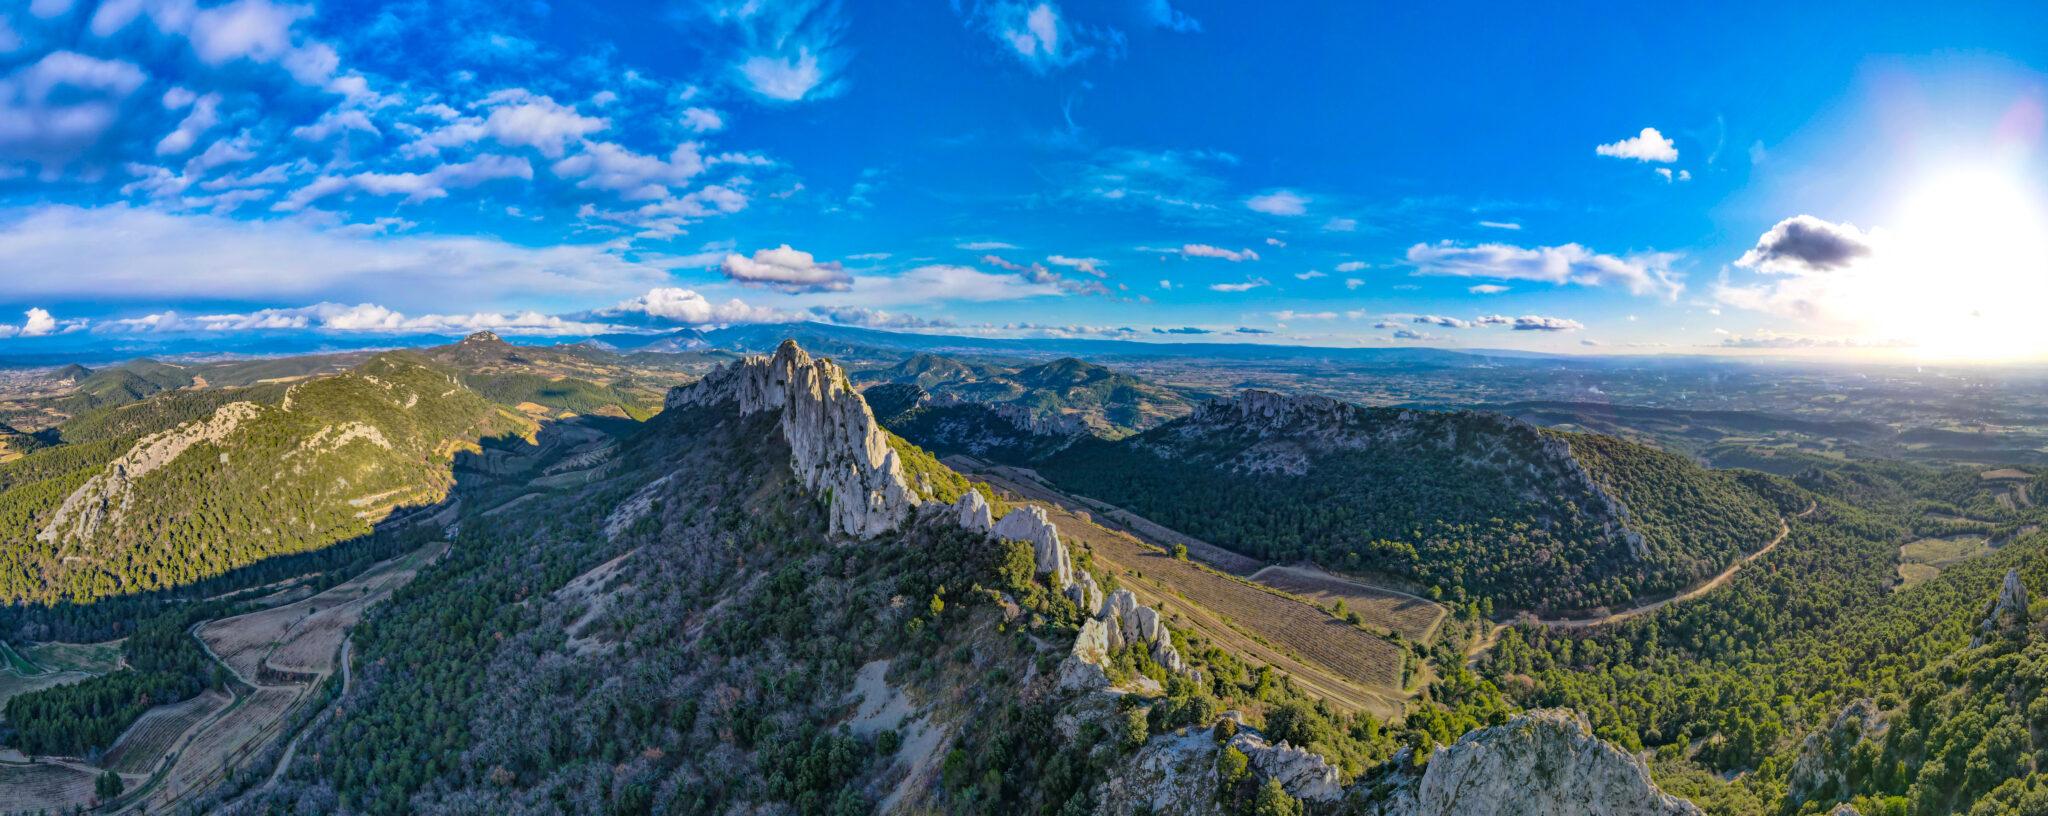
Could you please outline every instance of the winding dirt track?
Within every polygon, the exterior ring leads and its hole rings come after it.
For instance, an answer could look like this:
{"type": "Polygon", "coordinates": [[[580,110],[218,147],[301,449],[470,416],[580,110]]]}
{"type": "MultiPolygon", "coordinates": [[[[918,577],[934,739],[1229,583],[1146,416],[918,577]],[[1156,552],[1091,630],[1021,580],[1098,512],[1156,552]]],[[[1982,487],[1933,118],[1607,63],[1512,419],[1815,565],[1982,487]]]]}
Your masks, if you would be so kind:
{"type": "MultiPolygon", "coordinates": [[[[1497,644],[1500,635],[1511,625],[1526,623],[1537,624],[1552,628],[1590,628],[1612,624],[1650,613],[1670,604],[1694,599],[1724,585],[1743,567],[1771,552],[1789,535],[1789,522],[1781,520],[1781,532],[1764,547],[1739,559],[1713,578],[1686,591],[1674,596],[1604,616],[1587,618],[1519,618],[1508,623],[1496,624],[1486,635],[1467,650],[1468,662],[1497,644]]],[[[1795,515],[1802,518],[1814,513],[1818,506],[1816,500],[1805,510],[1795,515]]]]}

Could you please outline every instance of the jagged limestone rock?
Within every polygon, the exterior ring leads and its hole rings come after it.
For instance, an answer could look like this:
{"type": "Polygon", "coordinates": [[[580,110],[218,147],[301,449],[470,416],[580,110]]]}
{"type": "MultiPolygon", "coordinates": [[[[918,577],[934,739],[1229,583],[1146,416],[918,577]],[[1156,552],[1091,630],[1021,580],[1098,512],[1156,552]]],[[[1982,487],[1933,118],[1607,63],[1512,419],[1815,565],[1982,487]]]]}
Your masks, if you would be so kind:
{"type": "Polygon", "coordinates": [[[1037,573],[1052,575],[1053,585],[1063,591],[1074,583],[1073,571],[1069,557],[1056,528],[1049,520],[1042,507],[1026,505],[1014,509],[994,524],[991,534],[1000,539],[1030,542],[1033,546],[1037,573]]]}
{"type": "Polygon", "coordinates": [[[1545,709],[1522,714],[1505,724],[1468,733],[1452,747],[1438,747],[1423,770],[1417,772],[1406,749],[1352,789],[1350,796],[1358,812],[1375,816],[1631,816],[1704,816],[1697,806],[1659,790],[1642,760],[1596,737],[1582,714],[1563,709],[1545,709]]]}
{"type": "Polygon", "coordinates": [[[1142,748],[1110,769],[1106,780],[1095,788],[1096,813],[1105,816],[1133,816],[1144,813],[1179,816],[1221,816],[1224,812],[1215,794],[1219,784],[1215,765],[1219,750],[1211,728],[1188,728],[1151,737],[1142,748]]]}
{"type": "Polygon", "coordinates": [[[1097,615],[1103,606],[1104,598],[1101,588],[1092,575],[1083,570],[1076,570],[1074,575],[1075,585],[1069,589],[1069,597],[1073,599],[1084,615],[1091,616],[1097,615]]]}
{"type": "Polygon", "coordinates": [[[1828,816],[1861,816],[1860,812],[1850,805],[1846,803],[1841,803],[1828,812],[1828,816]]]}
{"type": "Polygon", "coordinates": [[[2005,574],[1999,595],[1985,607],[1985,618],[1980,626],[1979,642],[1994,634],[2021,630],[2027,625],[2028,603],[2027,592],[2017,568],[2011,568],[2005,574]]]}
{"type": "Polygon", "coordinates": [[[970,490],[959,497],[952,507],[952,518],[963,528],[971,532],[989,533],[992,528],[992,512],[990,506],[977,490],[970,490]]]}
{"type": "Polygon", "coordinates": [[[807,488],[829,499],[832,532],[866,538],[899,527],[921,500],[916,490],[909,484],[900,461],[864,400],[853,390],[842,369],[828,360],[814,360],[793,341],[785,340],[771,357],[751,356],[711,372],[698,382],[671,389],[664,406],[669,409],[736,402],[742,416],[770,410],[781,410],[780,428],[792,451],[792,467],[807,488]]]}
{"type": "Polygon", "coordinates": [[[90,541],[103,527],[110,529],[120,526],[134,501],[133,482],[174,461],[191,446],[202,443],[222,445],[241,424],[257,416],[263,410],[253,402],[234,402],[223,406],[208,418],[186,422],[175,428],[146,436],[67,496],[36,538],[43,542],[57,542],[69,535],[90,541]]]}
{"type": "Polygon", "coordinates": [[[1291,745],[1284,740],[1276,745],[1268,743],[1263,734],[1253,730],[1242,730],[1228,743],[1245,754],[1252,768],[1261,779],[1278,779],[1291,796],[1309,801],[1332,802],[1343,796],[1340,771],[1320,755],[1291,745]]]}

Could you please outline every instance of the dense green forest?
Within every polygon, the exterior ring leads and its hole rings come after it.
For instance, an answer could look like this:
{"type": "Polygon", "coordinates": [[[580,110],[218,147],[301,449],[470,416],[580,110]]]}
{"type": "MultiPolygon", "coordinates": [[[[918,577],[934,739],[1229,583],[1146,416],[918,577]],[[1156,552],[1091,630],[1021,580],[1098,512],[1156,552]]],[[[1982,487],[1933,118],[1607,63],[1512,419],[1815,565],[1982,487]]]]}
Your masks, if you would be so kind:
{"type": "Polygon", "coordinates": [[[608,407],[615,407],[637,420],[646,420],[652,413],[637,401],[606,386],[573,377],[554,378],[528,373],[512,373],[489,375],[469,374],[461,377],[463,384],[491,401],[507,405],[534,403],[558,410],[584,414],[596,413],[608,407]]]}
{"type": "Polygon", "coordinates": [[[219,686],[225,674],[187,631],[194,623],[231,613],[228,603],[177,604],[140,623],[122,644],[122,652],[130,668],[9,698],[5,707],[5,743],[30,755],[56,755],[94,757],[108,749],[122,732],[151,707],[185,700],[199,693],[208,684],[219,686]]]}
{"type": "Polygon", "coordinates": [[[1892,463],[1860,463],[1802,473],[1796,481],[1819,507],[1814,516],[1795,519],[1785,544],[1739,573],[1727,586],[1697,600],[1586,634],[1524,626],[1509,630],[1479,671],[1524,706],[1567,706],[1586,712],[1604,738],[1656,751],[1666,786],[1717,813],[1824,812],[1833,802],[1853,800],[1864,814],[2032,813],[1995,804],[2000,798],[2020,802],[2048,744],[2032,737],[2048,725],[2048,638],[2035,626],[1970,647],[2006,569],[2018,567],[2027,586],[2048,586],[2048,534],[2023,535],[1984,557],[1951,566],[1926,583],[1898,591],[1898,547],[1921,536],[1926,502],[1972,504],[1987,488],[1974,470],[1942,470],[1892,463]],[[1883,736],[1858,739],[1862,724],[1832,728],[1843,711],[1861,699],[1874,711],[1883,736]],[[2003,786],[2007,791],[1972,808],[1970,803],[2003,786]],[[1734,784],[1718,780],[1722,773],[1742,775],[1734,784]]]}
{"type": "Polygon", "coordinates": [[[1312,560],[1344,570],[1384,574],[1455,600],[1489,598],[1500,608],[1589,609],[1674,592],[1718,571],[1739,555],[1764,545],[1778,533],[1777,508],[1733,474],[1708,471],[1677,457],[1613,438],[1542,432],[1487,413],[1350,408],[1341,426],[1270,437],[1241,426],[1201,426],[1184,419],[1121,441],[1084,440],[1036,464],[1041,473],[1074,492],[1132,509],[1162,524],[1269,561],[1312,560]],[[1648,539],[1647,553],[1635,553],[1619,533],[1622,524],[1576,474],[1579,463],[1630,511],[1626,525],[1648,539]],[[1578,465],[1546,454],[1545,437],[1570,443],[1578,465]],[[1265,459],[1299,466],[1262,467],[1265,459]],[[1369,442],[1330,441],[1354,436],[1369,442]]]}
{"type": "Polygon", "coordinates": [[[430,504],[439,500],[452,480],[450,466],[455,450],[483,436],[528,430],[526,420],[506,414],[409,353],[392,352],[374,358],[350,373],[297,384],[285,395],[271,387],[217,392],[179,392],[126,408],[89,412],[58,431],[79,441],[39,451],[0,466],[0,599],[77,602],[186,585],[274,556],[310,551],[369,533],[371,520],[392,504],[430,504]],[[256,405],[228,437],[199,442],[145,472],[133,467],[99,481],[63,527],[52,524],[60,505],[147,433],[163,431],[245,393],[277,403],[256,405]],[[88,542],[73,534],[90,518],[99,525],[88,542]]]}

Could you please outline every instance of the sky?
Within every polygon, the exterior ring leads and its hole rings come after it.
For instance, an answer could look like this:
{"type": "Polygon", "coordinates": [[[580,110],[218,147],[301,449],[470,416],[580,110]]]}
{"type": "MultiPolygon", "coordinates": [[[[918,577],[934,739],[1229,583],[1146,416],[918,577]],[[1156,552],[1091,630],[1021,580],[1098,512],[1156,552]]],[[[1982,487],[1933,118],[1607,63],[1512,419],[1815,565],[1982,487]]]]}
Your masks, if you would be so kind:
{"type": "Polygon", "coordinates": [[[2048,97],[2048,6],[2041,4],[1724,3],[1698,8],[1623,4],[1092,2],[481,2],[469,0],[0,0],[0,344],[67,334],[113,337],[251,332],[587,334],[801,320],[952,334],[1622,353],[1854,355],[1914,359],[2048,358],[2048,225],[2041,139],[2048,97]]]}

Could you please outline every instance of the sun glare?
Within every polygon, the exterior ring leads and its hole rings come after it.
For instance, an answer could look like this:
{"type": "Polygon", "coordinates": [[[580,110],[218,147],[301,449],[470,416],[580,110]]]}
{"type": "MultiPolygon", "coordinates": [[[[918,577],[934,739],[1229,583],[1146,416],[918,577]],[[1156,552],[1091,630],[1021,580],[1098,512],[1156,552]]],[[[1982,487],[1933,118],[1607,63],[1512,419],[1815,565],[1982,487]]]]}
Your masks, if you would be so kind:
{"type": "Polygon", "coordinates": [[[2048,329],[2040,312],[2048,300],[2048,221],[2039,202],[2022,184],[2024,176],[2017,171],[1967,167],[1932,176],[1901,201],[1893,227],[1884,234],[1886,261],[1867,292],[1873,299],[1871,314],[1884,323],[1874,328],[1916,343],[1919,357],[1992,360],[2028,357],[2048,352],[2048,329]]]}

